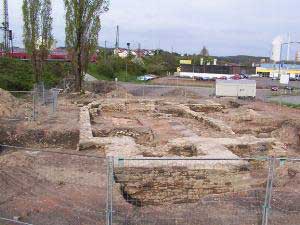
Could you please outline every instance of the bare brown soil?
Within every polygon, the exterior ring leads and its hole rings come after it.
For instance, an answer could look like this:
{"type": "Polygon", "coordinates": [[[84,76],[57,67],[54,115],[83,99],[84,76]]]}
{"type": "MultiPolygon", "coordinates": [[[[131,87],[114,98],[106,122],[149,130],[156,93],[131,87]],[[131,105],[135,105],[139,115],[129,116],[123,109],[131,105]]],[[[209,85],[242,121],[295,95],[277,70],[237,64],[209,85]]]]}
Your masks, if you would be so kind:
{"type": "MultiPolygon", "coordinates": [[[[191,171],[187,163],[170,169],[139,167],[115,171],[116,183],[113,188],[113,224],[156,224],[165,225],[169,224],[242,225],[260,224],[263,201],[265,196],[265,184],[267,173],[267,165],[251,163],[246,166],[240,166],[238,172],[241,176],[239,180],[232,174],[230,182],[224,178],[228,175],[219,170],[215,173],[196,169],[191,171]],[[205,189],[196,197],[190,187],[197,185],[201,187],[210,184],[210,189],[205,189]],[[128,179],[128,185],[123,185],[121,178],[127,179],[134,174],[136,180],[128,179]],[[233,185],[250,181],[246,189],[233,185]],[[161,202],[157,202],[157,196],[162,196],[161,202]]],[[[202,99],[191,99],[181,103],[185,104],[192,110],[222,121],[229,125],[236,134],[230,134],[219,130],[186,114],[181,110],[166,103],[180,102],[165,96],[164,100],[158,99],[154,101],[133,101],[119,105],[114,99],[103,100],[101,108],[91,109],[93,136],[98,137],[130,137],[145,150],[141,155],[145,157],[198,157],[208,153],[197,149],[193,143],[162,149],[171,140],[179,138],[236,138],[246,135],[253,135],[260,138],[272,137],[285,145],[285,156],[299,157],[299,110],[276,106],[259,102],[232,102],[220,99],[221,108],[194,106],[206,102],[202,99]]],[[[59,154],[2,149],[0,156],[0,216],[11,218],[18,216],[20,220],[34,224],[84,225],[105,224],[106,184],[107,163],[105,159],[100,159],[59,154]]],[[[9,121],[1,122],[0,133],[0,143],[38,148],[43,147],[63,153],[79,153],[76,149],[79,137],[79,109],[76,105],[85,105],[100,97],[88,92],[86,96],[76,95],[63,97],[60,101],[58,112],[55,116],[49,118],[45,110],[36,122],[24,121],[9,121]]],[[[276,164],[276,172],[272,202],[271,225],[287,224],[298,225],[300,218],[300,163],[286,162],[282,165],[276,164]]],[[[259,156],[273,153],[275,147],[268,144],[254,145],[230,145],[226,147],[238,156],[259,156]]],[[[80,154],[92,154],[105,157],[103,150],[91,149],[80,154]]]]}

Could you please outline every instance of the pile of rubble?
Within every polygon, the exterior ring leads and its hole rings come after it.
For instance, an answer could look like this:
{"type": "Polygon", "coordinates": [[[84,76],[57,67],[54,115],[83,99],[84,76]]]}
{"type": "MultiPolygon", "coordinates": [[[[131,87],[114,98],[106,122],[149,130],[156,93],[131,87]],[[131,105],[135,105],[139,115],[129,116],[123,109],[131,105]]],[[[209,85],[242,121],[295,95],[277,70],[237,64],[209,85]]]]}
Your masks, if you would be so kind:
{"type": "Polygon", "coordinates": [[[14,115],[17,107],[19,103],[17,99],[7,91],[4,90],[0,88],[0,117],[10,117],[14,115]]]}

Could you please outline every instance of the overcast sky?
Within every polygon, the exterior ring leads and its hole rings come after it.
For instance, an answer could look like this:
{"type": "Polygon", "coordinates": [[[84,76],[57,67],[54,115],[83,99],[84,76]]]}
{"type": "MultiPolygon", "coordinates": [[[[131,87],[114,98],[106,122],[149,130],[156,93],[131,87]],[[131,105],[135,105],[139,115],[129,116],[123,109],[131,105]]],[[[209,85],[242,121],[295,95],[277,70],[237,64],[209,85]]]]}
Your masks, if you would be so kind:
{"type": "MultiPolygon", "coordinates": [[[[120,41],[121,45],[125,46],[127,42],[131,42],[134,48],[141,42],[142,48],[162,48],[171,51],[172,47],[175,51],[182,53],[199,53],[204,44],[209,50],[211,55],[234,55],[243,54],[261,56],[270,56],[272,38],[280,34],[285,34],[291,31],[292,39],[300,39],[300,0],[110,0],[110,10],[102,16],[102,28],[100,35],[99,43],[104,46],[104,40],[107,40],[109,46],[113,46],[115,41],[115,35],[116,25],[120,25],[120,41]]],[[[9,8],[10,24],[15,34],[15,42],[18,46],[22,45],[22,11],[21,13],[22,0],[9,0],[9,8]]],[[[52,0],[53,6],[53,15],[54,19],[53,32],[59,46],[64,45],[64,27],[65,21],[63,0],[52,0]]]]}

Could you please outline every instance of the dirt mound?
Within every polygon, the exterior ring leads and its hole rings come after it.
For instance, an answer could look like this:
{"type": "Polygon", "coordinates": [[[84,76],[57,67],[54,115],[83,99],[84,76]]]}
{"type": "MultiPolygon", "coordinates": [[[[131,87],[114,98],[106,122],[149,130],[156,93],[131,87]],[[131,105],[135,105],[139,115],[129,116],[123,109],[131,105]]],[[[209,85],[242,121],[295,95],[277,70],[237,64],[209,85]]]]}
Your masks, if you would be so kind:
{"type": "Polygon", "coordinates": [[[190,109],[196,112],[203,112],[207,113],[214,112],[222,112],[225,107],[223,105],[211,103],[209,104],[192,104],[188,105],[190,109]]]}
{"type": "Polygon", "coordinates": [[[122,98],[127,96],[128,97],[133,97],[133,95],[127,92],[127,90],[114,82],[108,81],[93,81],[86,85],[86,90],[87,90],[93,93],[110,98],[114,97],[115,98],[122,98]]]}
{"type": "Polygon", "coordinates": [[[17,167],[15,166],[22,167],[30,167],[34,161],[32,157],[28,154],[23,152],[14,152],[12,153],[11,153],[3,155],[0,156],[0,167],[17,167]]]}
{"type": "Polygon", "coordinates": [[[278,138],[278,139],[284,143],[289,146],[297,149],[298,151],[300,148],[300,124],[299,122],[290,120],[291,121],[287,121],[282,124],[281,128],[280,128],[276,130],[271,133],[272,137],[278,138]]]}
{"type": "Polygon", "coordinates": [[[198,94],[192,91],[183,89],[184,88],[176,88],[174,89],[169,91],[165,93],[161,94],[161,96],[166,97],[181,97],[179,96],[190,98],[198,98],[202,97],[198,94]]]}
{"type": "Polygon", "coordinates": [[[104,95],[116,89],[116,85],[115,82],[105,81],[92,81],[94,82],[89,82],[89,84],[87,84],[85,88],[89,91],[94,93],[104,95]]]}
{"type": "Polygon", "coordinates": [[[128,90],[124,89],[126,88],[120,87],[118,86],[117,88],[111,91],[105,95],[106,97],[111,98],[126,98],[124,97],[130,98],[134,96],[126,91],[128,90]]]}
{"type": "Polygon", "coordinates": [[[12,95],[7,91],[4,90],[0,88],[0,117],[11,117],[14,113],[16,109],[18,104],[18,100],[12,95]]]}
{"type": "Polygon", "coordinates": [[[90,91],[86,91],[83,93],[72,93],[65,95],[66,99],[71,100],[71,103],[76,104],[87,105],[92,102],[98,99],[99,97],[99,95],[91,92],[90,91]]]}

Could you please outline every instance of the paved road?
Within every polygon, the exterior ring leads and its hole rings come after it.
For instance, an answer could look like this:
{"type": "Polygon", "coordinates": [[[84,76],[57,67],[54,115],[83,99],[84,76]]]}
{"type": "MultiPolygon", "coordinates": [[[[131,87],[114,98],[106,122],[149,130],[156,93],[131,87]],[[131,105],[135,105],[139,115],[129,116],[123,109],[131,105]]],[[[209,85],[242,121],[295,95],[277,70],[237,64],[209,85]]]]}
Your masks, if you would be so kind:
{"type": "Polygon", "coordinates": [[[198,94],[199,96],[208,97],[213,94],[214,94],[214,88],[201,87],[185,86],[178,86],[158,85],[146,85],[142,84],[124,83],[120,83],[122,87],[126,88],[130,93],[136,96],[142,96],[157,97],[162,96],[170,92],[179,88],[180,89],[198,94]]]}
{"type": "MultiPolygon", "coordinates": [[[[260,88],[266,88],[268,89],[272,87],[270,86],[287,86],[285,85],[281,85],[279,82],[279,80],[273,80],[270,78],[253,78],[257,83],[257,87],[260,88]]],[[[300,81],[290,81],[290,86],[294,87],[295,88],[300,88],[300,81]]]]}
{"type": "MultiPolygon", "coordinates": [[[[205,97],[209,97],[214,94],[215,91],[214,88],[202,87],[186,86],[182,86],[176,87],[178,86],[158,85],[148,85],[140,84],[128,83],[120,82],[120,85],[126,89],[132,94],[136,96],[140,96],[157,97],[162,96],[165,94],[178,88],[188,91],[194,92],[200,96],[205,97]]],[[[271,91],[268,89],[257,89],[257,99],[264,101],[269,101],[268,97],[272,96],[271,95],[271,91]]]]}

